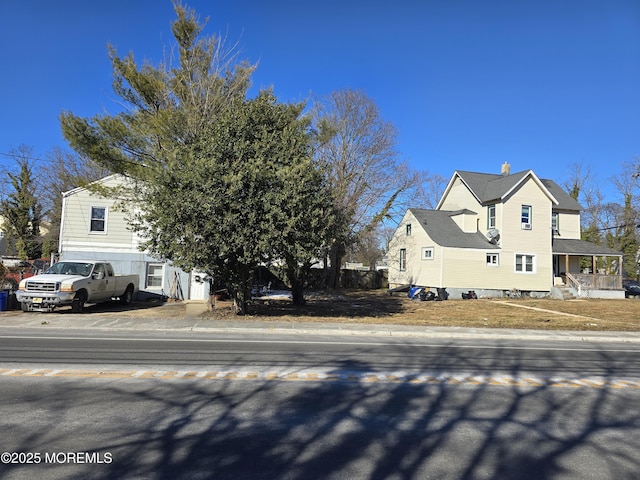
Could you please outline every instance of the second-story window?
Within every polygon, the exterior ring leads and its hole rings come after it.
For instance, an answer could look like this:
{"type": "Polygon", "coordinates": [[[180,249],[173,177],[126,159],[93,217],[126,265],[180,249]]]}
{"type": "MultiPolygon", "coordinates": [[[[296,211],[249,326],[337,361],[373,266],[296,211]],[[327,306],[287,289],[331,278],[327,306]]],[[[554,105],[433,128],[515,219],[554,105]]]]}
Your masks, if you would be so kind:
{"type": "Polygon", "coordinates": [[[526,230],[530,230],[532,227],[532,207],[528,205],[522,205],[521,221],[522,227],[522,228],[526,230]]]}
{"type": "Polygon", "coordinates": [[[551,221],[552,231],[554,235],[559,235],[559,215],[557,212],[553,212],[551,221]]]}
{"type": "Polygon", "coordinates": [[[400,271],[406,271],[406,249],[402,248],[404,249],[400,249],[399,268],[400,271]]]}
{"type": "Polygon", "coordinates": [[[90,232],[104,233],[106,230],[106,207],[91,207],[90,232]]]}
{"type": "Polygon", "coordinates": [[[412,225],[410,224],[406,224],[406,236],[411,236],[412,232],[412,225]]]}
{"type": "Polygon", "coordinates": [[[487,227],[488,229],[492,229],[496,228],[496,206],[494,203],[493,205],[489,205],[487,208],[487,227]]]}

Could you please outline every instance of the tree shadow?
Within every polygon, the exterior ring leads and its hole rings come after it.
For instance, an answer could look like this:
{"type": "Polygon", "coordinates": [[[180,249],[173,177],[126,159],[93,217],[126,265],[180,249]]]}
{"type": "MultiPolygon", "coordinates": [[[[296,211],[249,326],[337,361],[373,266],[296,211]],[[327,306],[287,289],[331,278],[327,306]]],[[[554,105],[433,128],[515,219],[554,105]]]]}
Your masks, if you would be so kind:
{"type": "MultiPolygon", "coordinates": [[[[315,294],[307,296],[307,302],[303,305],[295,305],[288,299],[275,299],[267,297],[255,299],[250,304],[248,317],[287,317],[300,318],[304,317],[317,318],[342,318],[346,320],[365,317],[382,319],[396,315],[404,311],[403,302],[401,298],[383,294],[379,292],[360,291],[315,294]]],[[[217,318],[233,314],[229,304],[222,303],[215,309],[209,315],[217,318]]]]}
{"type": "MultiPolygon", "coordinates": [[[[516,382],[511,385],[476,380],[497,371],[516,379],[529,375],[513,352],[501,348],[491,350],[481,365],[470,357],[453,358],[445,349],[426,366],[418,370],[411,361],[397,366],[403,378],[395,382],[375,380],[379,368],[371,363],[346,359],[327,372],[334,380],[315,381],[255,380],[116,380],[61,380],[39,384],[42,379],[22,379],[33,387],[16,394],[0,393],[2,408],[35,415],[41,420],[27,428],[3,415],[4,451],[110,451],[114,461],[102,465],[56,465],[53,478],[206,478],[219,479],[400,478],[476,479],[637,478],[640,461],[640,395],[637,389],[619,389],[605,383],[617,378],[617,360],[603,353],[603,387],[558,386],[550,377],[531,386],[516,382]],[[89,432],[99,432],[102,437],[92,437],[89,432]]],[[[44,466],[1,466],[0,476],[33,473],[44,466]]],[[[297,369],[292,360],[290,372],[297,369]]]]}

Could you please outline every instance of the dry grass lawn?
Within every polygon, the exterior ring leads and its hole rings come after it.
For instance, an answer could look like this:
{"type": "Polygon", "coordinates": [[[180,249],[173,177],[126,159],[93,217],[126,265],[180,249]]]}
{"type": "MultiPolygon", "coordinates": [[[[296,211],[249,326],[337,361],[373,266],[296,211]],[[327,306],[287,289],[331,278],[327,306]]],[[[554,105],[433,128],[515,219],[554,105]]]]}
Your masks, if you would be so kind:
{"type": "Polygon", "coordinates": [[[271,300],[254,304],[249,315],[242,317],[234,316],[228,302],[218,302],[216,309],[207,315],[217,319],[281,321],[288,322],[318,322],[388,324],[423,326],[476,327],[558,330],[627,331],[640,331],[640,299],[603,300],[596,299],[572,300],[568,301],[547,299],[493,299],[433,301],[425,302],[411,300],[404,294],[388,295],[386,291],[360,291],[335,294],[312,294],[304,307],[295,307],[289,301],[271,300]]]}

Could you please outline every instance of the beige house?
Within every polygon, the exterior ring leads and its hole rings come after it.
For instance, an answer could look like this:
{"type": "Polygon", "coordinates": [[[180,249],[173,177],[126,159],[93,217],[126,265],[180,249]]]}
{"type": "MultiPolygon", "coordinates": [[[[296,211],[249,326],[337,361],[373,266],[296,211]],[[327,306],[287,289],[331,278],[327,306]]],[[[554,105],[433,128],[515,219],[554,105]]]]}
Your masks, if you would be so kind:
{"type": "Polygon", "coordinates": [[[118,199],[98,194],[100,187],[111,188],[122,186],[127,179],[120,175],[111,175],[93,183],[95,188],[77,188],[63,193],[62,216],[59,243],[59,255],[61,260],[102,260],[111,262],[116,272],[120,274],[137,274],[140,279],[139,290],[141,295],[160,295],[178,299],[207,299],[209,292],[208,282],[203,281],[204,275],[197,272],[187,273],[176,267],[168,260],[155,258],[140,249],[141,239],[128,227],[127,212],[118,206],[118,199]]]}
{"type": "Polygon", "coordinates": [[[614,298],[624,298],[621,274],[622,254],[611,249],[580,240],[580,205],[553,181],[538,178],[532,170],[511,174],[506,163],[501,174],[491,174],[456,171],[449,182],[435,210],[412,208],[406,212],[389,245],[389,288],[413,285],[434,288],[443,287],[457,299],[463,291],[474,290],[478,296],[498,296],[524,293],[533,296],[562,296],[566,295],[614,298]],[[608,264],[606,271],[598,270],[596,264],[608,264]],[[584,269],[585,257],[592,268],[584,269]]]}

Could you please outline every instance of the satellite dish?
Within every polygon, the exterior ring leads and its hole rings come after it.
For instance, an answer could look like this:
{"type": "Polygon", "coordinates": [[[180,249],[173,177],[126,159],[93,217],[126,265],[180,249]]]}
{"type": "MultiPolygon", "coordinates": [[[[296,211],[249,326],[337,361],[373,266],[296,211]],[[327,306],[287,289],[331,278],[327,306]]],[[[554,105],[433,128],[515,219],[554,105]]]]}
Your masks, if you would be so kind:
{"type": "Polygon", "coordinates": [[[490,243],[497,244],[500,238],[500,234],[498,229],[490,229],[487,233],[487,238],[489,239],[490,243]]]}

